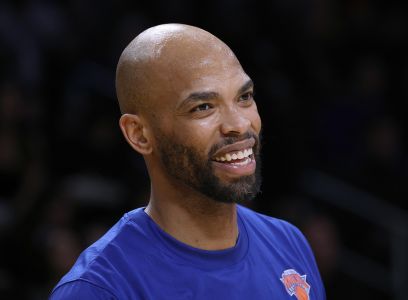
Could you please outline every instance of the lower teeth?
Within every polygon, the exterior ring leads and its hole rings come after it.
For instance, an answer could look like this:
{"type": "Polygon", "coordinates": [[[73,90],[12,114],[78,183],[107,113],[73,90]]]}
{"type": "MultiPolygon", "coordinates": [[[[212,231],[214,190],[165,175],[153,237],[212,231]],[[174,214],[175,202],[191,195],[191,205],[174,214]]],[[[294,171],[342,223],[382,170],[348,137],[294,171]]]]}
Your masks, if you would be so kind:
{"type": "Polygon", "coordinates": [[[239,165],[245,165],[249,163],[250,159],[246,158],[246,159],[240,162],[231,162],[232,164],[239,165]]]}

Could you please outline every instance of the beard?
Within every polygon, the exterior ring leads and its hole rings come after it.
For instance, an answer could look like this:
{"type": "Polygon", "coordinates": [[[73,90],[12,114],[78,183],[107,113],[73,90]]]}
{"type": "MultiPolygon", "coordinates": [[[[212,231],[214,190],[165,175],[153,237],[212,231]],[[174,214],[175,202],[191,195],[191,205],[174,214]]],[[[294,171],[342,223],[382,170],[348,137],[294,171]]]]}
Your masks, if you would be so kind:
{"type": "Polygon", "coordinates": [[[197,149],[191,146],[180,143],[175,136],[170,136],[160,133],[158,136],[160,140],[159,149],[161,161],[165,169],[170,176],[198,192],[217,202],[228,203],[240,203],[254,199],[260,190],[261,182],[260,136],[248,132],[238,137],[226,137],[219,143],[211,147],[208,155],[201,154],[197,149]],[[214,168],[211,158],[216,151],[226,145],[237,143],[236,142],[253,137],[256,142],[253,148],[253,154],[256,160],[256,171],[252,174],[224,182],[215,175],[214,168]]]}

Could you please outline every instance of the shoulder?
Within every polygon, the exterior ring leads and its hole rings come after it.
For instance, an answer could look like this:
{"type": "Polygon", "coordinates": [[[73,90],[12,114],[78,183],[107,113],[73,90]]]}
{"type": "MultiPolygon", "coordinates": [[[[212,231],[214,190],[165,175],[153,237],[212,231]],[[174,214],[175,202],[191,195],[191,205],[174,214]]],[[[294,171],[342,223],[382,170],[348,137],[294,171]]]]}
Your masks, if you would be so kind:
{"type": "Polygon", "coordinates": [[[298,228],[290,223],[284,220],[265,215],[254,211],[248,208],[238,205],[238,216],[244,221],[246,225],[258,228],[260,230],[266,230],[268,231],[273,230],[274,232],[278,231],[283,233],[290,234],[301,235],[301,234],[298,228]]]}
{"type": "Polygon", "coordinates": [[[249,234],[263,237],[267,240],[271,240],[274,244],[292,248],[299,248],[302,252],[305,248],[308,252],[310,248],[306,239],[299,229],[295,226],[287,221],[258,213],[242,206],[238,206],[238,215],[243,221],[249,234]]]}
{"type": "MultiPolygon", "coordinates": [[[[139,208],[126,214],[107,232],[97,241],[81,253],[77,260],[71,269],[60,281],[53,290],[53,295],[57,290],[60,294],[68,293],[81,293],[95,290],[95,293],[100,293],[109,292],[113,295],[117,287],[123,284],[119,274],[128,274],[131,263],[136,269],[138,263],[143,257],[141,250],[146,251],[149,247],[149,235],[146,231],[146,227],[143,223],[143,209],[139,208]]],[[[64,298],[52,298],[55,299],[66,299],[64,298]]]]}
{"type": "Polygon", "coordinates": [[[116,300],[117,298],[109,291],[103,287],[99,286],[94,283],[83,280],[77,280],[73,281],[67,282],[59,286],[54,290],[48,300],[57,300],[80,299],[87,299],[110,300],[116,300]]]}
{"type": "Polygon", "coordinates": [[[309,278],[313,278],[312,282],[316,289],[315,293],[320,295],[318,299],[325,299],[324,294],[324,289],[318,268],[311,248],[304,236],[298,228],[286,221],[258,213],[239,205],[238,210],[238,215],[242,220],[249,235],[251,240],[251,244],[256,246],[251,248],[270,253],[279,253],[279,257],[284,264],[293,268],[304,274],[308,274],[309,278]]]}

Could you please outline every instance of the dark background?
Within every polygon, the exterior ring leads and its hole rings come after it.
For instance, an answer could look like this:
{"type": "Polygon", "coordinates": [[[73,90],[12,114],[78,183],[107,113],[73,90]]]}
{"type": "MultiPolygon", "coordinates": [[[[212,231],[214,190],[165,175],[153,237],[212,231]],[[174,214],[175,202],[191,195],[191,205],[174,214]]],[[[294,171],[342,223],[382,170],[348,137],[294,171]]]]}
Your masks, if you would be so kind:
{"type": "Polygon", "coordinates": [[[126,211],[144,205],[149,193],[149,184],[143,161],[125,142],[118,127],[119,112],[114,89],[115,66],[122,50],[142,30],[161,23],[176,22],[199,26],[218,36],[232,48],[255,83],[256,97],[264,128],[263,171],[264,182],[262,194],[250,206],[257,211],[288,220],[302,229],[313,247],[326,287],[328,299],[403,299],[408,281],[407,247],[407,118],[408,71],[407,46],[408,16],[404,7],[391,1],[278,0],[270,1],[226,0],[191,1],[184,0],[164,1],[87,0],[57,1],[45,0],[3,1],[0,7],[0,299],[45,299],[50,290],[70,267],[81,250],[94,241],[126,211]]]}

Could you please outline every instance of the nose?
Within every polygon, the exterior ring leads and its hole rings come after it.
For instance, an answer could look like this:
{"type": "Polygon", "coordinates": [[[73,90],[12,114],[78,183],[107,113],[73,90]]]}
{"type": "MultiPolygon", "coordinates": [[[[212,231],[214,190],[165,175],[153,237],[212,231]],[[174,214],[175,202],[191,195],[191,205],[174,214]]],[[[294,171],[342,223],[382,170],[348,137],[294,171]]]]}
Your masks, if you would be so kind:
{"type": "Polygon", "coordinates": [[[240,135],[246,133],[249,129],[251,125],[251,121],[240,111],[235,108],[231,108],[227,110],[226,110],[222,117],[221,126],[221,133],[226,136],[231,135],[240,135]]]}

